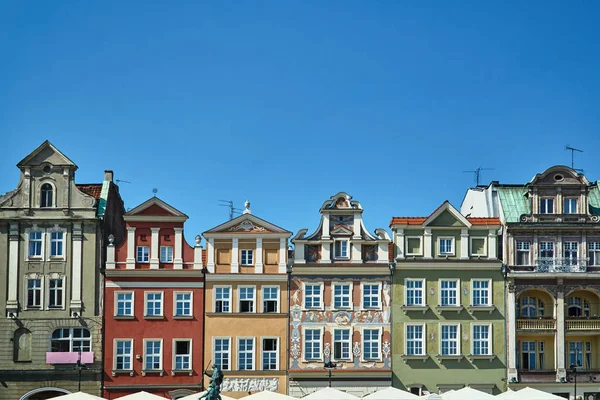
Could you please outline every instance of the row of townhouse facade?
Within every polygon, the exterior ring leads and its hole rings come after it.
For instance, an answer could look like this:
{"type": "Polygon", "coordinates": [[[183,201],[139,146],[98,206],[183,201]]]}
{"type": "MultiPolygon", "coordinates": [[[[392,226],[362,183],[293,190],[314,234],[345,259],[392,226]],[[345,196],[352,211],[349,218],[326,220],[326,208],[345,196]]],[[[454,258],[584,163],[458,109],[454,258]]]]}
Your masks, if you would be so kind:
{"type": "Polygon", "coordinates": [[[76,165],[47,141],[17,164],[22,174],[17,188],[0,197],[0,275],[8,278],[0,287],[0,338],[9,345],[0,350],[0,398],[39,400],[81,390],[111,399],[142,390],[175,400],[206,388],[205,370],[215,363],[224,371],[223,393],[234,398],[267,389],[299,398],[328,385],[361,396],[392,385],[421,395],[469,386],[492,393],[529,385],[567,397],[574,394],[571,383],[578,373],[580,392],[586,399],[600,398],[596,372],[600,358],[600,281],[600,194],[597,185],[568,167],[554,166],[524,185],[502,185],[497,182],[468,190],[460,210],[446,201],[425,217],[395,217],[390,220],[391,236],[386,229],[367,230],[361,204],[345,192],[336,193],[321,205],[316,231],[290,231],[252,214],[248,201],[244,213],[204,232],[189,245],[183,233],[187,215],[155,196],[126,212],[111,171],[106,171],[101,184],[75,184],[76,165]]]}

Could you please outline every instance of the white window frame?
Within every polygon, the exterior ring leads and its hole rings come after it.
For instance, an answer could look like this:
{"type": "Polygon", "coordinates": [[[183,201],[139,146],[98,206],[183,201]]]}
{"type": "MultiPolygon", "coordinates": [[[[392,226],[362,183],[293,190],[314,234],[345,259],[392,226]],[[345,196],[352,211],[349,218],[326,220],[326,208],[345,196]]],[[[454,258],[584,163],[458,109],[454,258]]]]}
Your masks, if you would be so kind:
{"type": "Polygon", "coordinates": [[[164,371],[163,358],[164,360],[164,353],[163,338],[143,338],[143,363],[142,372],[159,372],[164,371]],[[146,369],[146,364],[148,356],[147,351],[147,342],[160,342],[160,351],[158,355],[159,357],[159,368],[146,369]]]}
{"type": "MultiPolygon", "coordinates": [[[[324,282],[303,282],[303,289],[302,310],[324,310],[324,282]],[[319,286],[320,289],[318,298],[319,300],[319,306],[315,306],[307,307],[306,304],[307,295],[306,294],[306,286],[319,286]]],[[[311,298],[315,298],[315,295],[310,294],[311,298]]]]}
{"type": "Polygon", "coordinates": [[[548,197],[544,196],[539,198],[539,214],[554,214],[556,213],[556,209],[555,204],[556,202],[554,197],[548,197]],[[547,204],[549,200],[552,201],[552,210],[551,212],[547,212],[547,204]],[[542,212],[542,204],[546,202],[546,212],[542,212]]]}
{"type": "Polygon", "coordinates": [[[539,250],[539,256],[540,258],[544,258],[555,259],[556,257],[556,246],[554,241],[544,240],[541,241],[540,240],[538,246],[539,250]],[[542,251],[549,251],[549,249],[548,248],[544,249],[541,248],[544,247],[549,247],[548,244],[551,244],[552,250],[552,257],[546,257],[542,256],[542,251]]]}
{"type": "Polygon", "coordinates": [[[232,360],[231,356],[232,348],[232,337],[222,336],[214,336],[212,342],[212,352],[213,356],[212,358],[215,363],[216,363],[216,341],[219,340],[227,340],[228,342],[228,349],[226,353],[223,354],[227,354],[228,364],[228,368],[224,368],[223,369],[221,365],[218,366],[224,371],[231,371],[232,369],[232,360]]]}
{"type": "Polygon", "coordinates": [[[38,208],[44,209],[48,209],[57,208],[57,194],[56,185],[52,182],[48,180],[44,180],[39,182],[39,191],[38,189],[39,196],[37,197],[38,203],[37,202],[38,208]],[[43,206],[42,208],[42,188],[45,184],[49,184],[51,186],[52,190],[52,204],[49,206],[43,206]]]}
{"type": "Polygon", "coordinates": [[[567,251],[575,251],[575,256],[574,258],[576,262],[579,257],[580,243],[577,241],[568,240],[570,241],[564,241],[563,244],[563,255],[564,259],[567,259],[567,251]]]}
{"type": "Polygon", "coordinates": [[[149,263],[150,257],[150,246],[141,245],[137,245],[135,249],[135,257],[136,263],[149,263]],[[139,249],[141,248],[145,248],[147,249],[147,253],[145,254],[146,258],[145,256],[142,260],[139,258],[139,249]]]}
{"type": "Polygon", "coordinates": [[[577,197],[572,197],[568,196],[570,197],[563,197],[563,214],[578,214],[579,200],[577,197]],[[573,211],[570,203],[571,201],[575,201],[575,210],[573,211]],[[569,212],[567,212],[565,205],[569,204],[569,212]]]}
{"type": "Polygon", "coordinates": [[[382,327],[370,326],[368,327],[361,327],[361,361],[367,362],[370,361],[382,361],[382,327]],[[373,358],[366,358],[364,349],[365,349],[365,330],[377,331],[377,357],[373,358]]]}
{"type": "Polygon", "coordinates": [[[490,356],[494,354],[492,346],[493,344],[492,336],[493,334],[492,328],[492,324],[480,323],[471,323],[470,349],[471,355],[480,356],[490,356]],[[488,327],[488,336],[487,340],[488,350],[488,354],[482,354],[476,355],[474,352],[475,345],[474,332],[476,326],[484,326],[488,327]]]}
{"type": "Polygon", "coordinates": [[[461,325],[458,323],[439,323],[439,353],[442,357],[446,357],[461,356],[461,325]],[[456,354],[449,354],[443,355],[443,327],[456,327],[456,332],[457,336],[455,340],[448,340],[451,341],[456,341],[456,354]]]}
{"type": "Polygon", "coordinates": [[[45,278],[46,284],[46,296],[45,303],[46,305],[45,310],[66,310],[66,304],[65,306],[66,301],[67,281],[66,276],[58,276],[51,274],[45,278]],[[50,282],[53,280],[58,280],[62,281],[62,288],[61,301],[62,305],[59,307],[50,307],[50,299],[51,293],[50,282]]]}
{"type": "MultiPolygon", "coordinates": [[[[48,253],[49,259],[54,260],[65,260],[67,251],[66,247],[67,241],[66,243],[67,229],[58,227],[56,224],[54,227],[47,230],[47,235],[49,243],[48,244],[48,253]],[[62,239],[56,241],[62,242],[62,254],[58,255],[52,255],[52,245],[53,241],[52,236],[53,233],[62,233],[62,239]]],[[[42,248],[46,247],[43,244],[42,248]]]]}
{"type": "MultiPolygon", "coordinates": [[[[491,306],[493,305],[492,298],[492,283],[493,283],[491,279],[482,279],[475,278],[471,279],[470,289],[471,295],[470,297],[471,301],[471,306],[474,307],[484,307],[491,306]],[[487,300],[488,298],[487,304],[479,304],[475,305],[474,298],[475,300],[474,293],[474,282],[486,282],[488,283],[487,292],[487,300]]],[[[480,290],[482,289],[478,289],[476,290],[480,290]]]]}
{"type": "Polygon", "coordinates": [[[173,246],[160,246],[159,249],[159,262],[162,263],[173,263],[173,246]],[[163,250],[164,248],[166,253],[164,255],[167,257],[163,257],[163,250]],[[168,250],[166,250],[166,249],[170,249],[170,254],[168,250]]]}
{"type": "Polygon", "coordinates": [[[174,291],[173,294],[173,317],[177,319],[181,319],[192,318],[194,314],[193,291],[174,291]],[[177,295],[180,294],[189,294],[190,296],[189,302],[190,306],[190,313],[188,314],[177,314],[177,302],[178,304],[177,295]]]}
{"type": "MultiPolygon", "coordinates": [[[[360,301],[360,305],[362,310],[382,310],[382,282],[370,282],[366,281],[366,282],[361,281],[360,292],[361,297],[360,301]],[[364,286],[366,285],[373,286],[377,286],[377,306],[368,306],[370,307],[365,306],[365,301],[364,286]]],[[[372,293],[369,297],[373,297],[372,293]]]]}
{"type": "Polygon", "coordinates": [[[52,353],[52,341],[58,341],[63,343],[67,342],[69,345],[69,353],[78,352],[78,350],[75,350],[74,342],[83,342],[80,344],[85,345],[86,341],[89,348],[89,350],[81,352],[93,352],[93,342],[92,333],[89,328],[83,327],[59,327],[52,330],[50,334],[49,342],[49,346],[48,350],[52,353]],[[54,332],[58,330],[69,330],[69,336],[58,339],[53,337],[54,332]],[[90,337],[75,337],[74,332],[76,329],[88,331],[90,337]]]}
{"type": "MultiPolygon", "coordinates": [[[[594,254],[594,263],[590,263],[589,265],[593,265],[596,266],[600,265],[600,240],[596,240],[598,241],[592,241],[588,242],[588,255],[589,257],[593,251],[594,254]]],[[[591,256],[590,259],[592,258],[591,256]]]]}
{"type": "Polygon", "coordinates": [[[439,296],[438,297],[438,305],[441,307],[457,307],[461,306],[460,280],[461,279],[455,278],[443,278],[438,280],[438,284],[439,288],[438,289],[439,296]],[[456,304],[450,304],[444,305],[442,299],[443,299],[442,292],[445,290],[451,291],[453,289],[447,288],[442,288],[442,282],[455,282],[456,286],[453,290],[454,290],[455,294],[456,304]]]}
{"type": "Polygon", "coordinates": [[[233,294],[233,289],[231,285],[217,285],[213,286],[213,312],[216,313],[232,313],[233,304],[232,300],[233,294]],[[228,300],[229,310],[227,311],[221,311],[217,312],[216,309],[217,309],[216,305],[218,300],[217,299],[217,288],[222,288],[220,289],[227,288],[229,291],[229,296],[227,302],[228,300]]]}
{"type": "Polygon", "coordinates": [[[261,344],[260,353],[260,371],[278,371],[280,368],[280,337],[266,336],[264,337],[260,337],[261,344]],[[264,340],[275,340],[277,348],[275,352],[276,360],[276,369],[265,369],[264,366],[264,340]]]}
{"type": "Polygon", "coordinates": [[[532,244],[531,241],[525,240],[517,240],[515,243],[515,265],[523,265],[527,266],[531,265],[531,248],[532,244]],[[519,253],[527,253],[527,260],[528,260],[527,264],[518,264],[519,258],[519,253]],[[524,248],[527,247],[527,249],[524,248]]]}
{"type": "Polygon", "coordinates": [[[412,356],[423,356],[427,355],[426,342],[426,323],[404,323],[404,355],[411,357],[412,356]],[[421,331],[422,335],[420,340],[414,338],[413,340],[422,342],[421,343],[422,354],[408,354],[408,327],[417,327],[421,327],[421,331]]]}
{"type": "Polygon", "coordinates": [[[134,338],[113,338],[113,371],[118,372],[129,372],[134,370],[134,356],[133,358],[134,350],[134,338]],[[129,342],[130,344],[129,362],[131,368],[127,369],[117,369],[118,345],[119,342],[129,342]]]}
{"type": "Polygon", "coordinates": [[[348,361],[352,360],[353,355],[352,351],[353,351],[352,347],[353,333],[352,328],[348,327],[336,327],[332,329],[331,336],[331,357],[330,355],[332,361],[348,361]],[[335,335],[336,331],[344,331],[348,333],[348,340],[342,340],[341,343],[348,343],[348,358],[340,357],[335,357],[335,342],[336,344],[335,335]]]}
{"type": "Polygon", "coordinates": [[[239,285],[237,288],[238,299],[237,306],[238,307],[237,312],[239,313],[250,314],[257,313],[257,293],[256,286],[254,285],[239,285]],[[251,289],[249,288],[253,289],[252,307],[252,311],[246,311],[242,312],[241,309],[241,302],[244,301],[249,301],[249,299],[242,300],[241,295],[241,289],[251,289]]]}
{"type": "Polygon", "coordinates": [[[454,256],[456,252],[455,245],[455,237],[453,236],[439,236],[437,239],[437,243],[438,257],[453,256],[454,256]],[[441,249],[441,241],[443,240],[450,240],[451,245],[451,249],[450,252],[442,252],[441,249]]]}
{"type": "Polygon", "coordinates": [[[485,236],[469,236],[470,255],[473,256],[487,256],[488,251],[488,246],[487,237],[485,236]],[[482,240],[484,241],[483,248],[483,253],[474,253],[473,248],[473,240],[482,240]]]}
{"type": "Polygon", "coordinates": [[[274,312],[269,312],[265,311],[265,301],[271,301],[274,299],[265,299],[265,289],[277,289],[276,308],[275,313],[280,313],[280,304],[281,290],[280,286],[276,285],[264,285],[261,287],[262,303],[261,301],[262,307],[262,312],[265,313],[272,313],[274,312]]]}
{"type": "Polygon", "coordinates": [[[192,371],[193,361],[193,339],[189,338],[172,338],[172,371],[192,371]],[[190,368],[186,369],[176,369],[176,342],[189,342],[189,364],[190,368]]]}
{"type": "Polygon", "coordinates": [[[164,305],[165,301],[164,296],[164,291],[145,291],[144,294],[144,318],[149,319],[157,319],[164,318],[164,305]],[[161,298],[160,303],[161,311],[160,315],[148,315],[148,295],[150,294],[161,294],[161,298]]]}
{"type": "MultiPolygon", "coordinates": [[[[404,305],[408,307],[421,307],[426,305],[426,280],[423,278],[405,278],[404,287],[404,305]],[[408,293],[409,289],[408,286],[408,282],[421,282],[422,284],[421,289],[420,287],[421,293],[421,304],[408,304],[408,293]]],[[[418,290],[413,288],[412,290],[418,290]]]]}
{"type": "Polygon", "coordinates": [[[114,291],[114,314],[113,316],[117,318],[130,318],[135,316],[135,291],[125,290],[114,291]],[[119,304],[118,295],[121,294],[131,294],[131,314],[127,314],[121,315],[118,314],[118,302],[119,304]]]}
{"type": "Polygon", "coordinates": [[[24,283],[24,305],[23,310],[43,310],[45,306],[45,277],[41,275],[30,274],[25,276],[24,283]],[[40,297],[39,295],[40,302],[40,306],[29,306],[28,301],[28,284],[29,280],[40,280],[40,297]]]}
{"type": "Polygon", "coordinates": [[[255,337],[245,336],[238,336],[236,342],[236,370],[239,371],[256,371],[256,342],[255,337]],[[240,340],[252,340],[252,351],[245,350],[244,353],[246,354],[250,354],[252,358],[252,365],[250,369],[240,369],[241,362],[240,361],[240,357],[242,353],[240,349],[240,340]]]}
{"type": "Polygon", "coordinates": [[[405,239],[405,247],[406,251],[405,255],[408,256],[422,256],[423,254],[423,240],[422,236],[406,236],[405,239]],[[418,253],[408,253],[409,249],[408,242],[409,244],[409,239],[418,239],[420,244],[418,249],[420,249],[418,253]]]}
{"type": "Polygon", "coordinates": [[[41,260],[45,260],[46,254],[46,233],[45,229],[38,228],[36,224],[34,224],[33,227],[25,229],[25,261],[29,261],[33,260],[37,261],[41,260]],[[29,247],[30,239],[30,232],[41,232],[41,255],[30,256],[30,251],[29,247]]]}
{"type": "Polygon", "coordinates": [[[302,346],[301,353],[303,362],[308,362],[323,361],[324,357],[323,351],[324,343],[324,337],[323,333],[324,331],[323,327],[304,326],[302,334],[302,346]],[[319,358],[314,358],[306,359],[306,331],[308,330],[315,331],[319,331],[319,358]]]}
{"type": "Polygon", "coordinates": [[[334,281],[331,285],[332,305],[331,303],[332,309],[339,310],[349,310],[353,309],[353,282],[341,281],[334,281]],[[347,297],[348,301],[348,306],[339,305],[339,307],[335,305],[336,296],[335,293],[335,287],[343,287],[348,285],[349,291],[348,295],[340,295],[343,303],[344,298],[347,297]]]}
{"type": "Polygon", "coordinates": [[[334,259],[347,260],[351,259],[350,258],[350,241],[347,239],[335,239],[333,245],[333,249],[334,259]],[[346,243],[346,254],[344,255],[341,254],[342,247],[342,243],[346,243]],[[340,243],[340,253],[338,256],[337,247],[337,243],[340,243]]]}
{"type": "Polygon", "coordinates": [[[245,266],[253,266],[255,257],[254,256],[254,249],[241,249],[240,252],[240,265],[245,266]],[[248,259],[248,256],[250,256],[250,259],[248,259]]]}

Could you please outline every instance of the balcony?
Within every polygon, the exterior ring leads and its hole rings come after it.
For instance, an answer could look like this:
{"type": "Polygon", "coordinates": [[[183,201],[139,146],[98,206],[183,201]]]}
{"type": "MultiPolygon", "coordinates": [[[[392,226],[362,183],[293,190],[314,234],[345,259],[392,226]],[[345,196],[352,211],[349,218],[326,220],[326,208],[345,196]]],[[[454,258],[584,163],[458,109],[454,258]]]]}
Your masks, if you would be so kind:
{"type": "Polygon", "coordinates": [[[534,265],[514,265],[510,267],[510,272],[519,273],[527,272],[540,273],[583,273],[588,272],[587,264],[588,260],[585,258],[554,258],[549,257],[536,259],[534,265]]]}
{"type": "Polygon", "coordinates": [[[556,382],[556,378],[557,374],[555,369],[541,369],[535,370],[519,369],[519,381],[522,383],[537,383],[552,382],[556,382]]]}
{"type": "MultiPolygon", "coordinates": [[[[46,364],[76,364],[79,358],[79,352],[46,352],[46,364]]],[[[81,352],[81,362],[84,364],[94,364],[94,352],[81,352]]]]}
{"type": "Polygon", "coordinates": [[[517,330],[528,331],[554,331],[556,328],[556,323],[555,319],[551,318],[536,318],[538,319],[530,318],[518,318],[516,322],[516,326],[517,330]]]}
{"type": "Polygon", "coordinates": [[[600,331],[600,319],[596,318],[592,319],[582,318],[568,318],[566,321],[566,330],[575,331],[600,331]]]}

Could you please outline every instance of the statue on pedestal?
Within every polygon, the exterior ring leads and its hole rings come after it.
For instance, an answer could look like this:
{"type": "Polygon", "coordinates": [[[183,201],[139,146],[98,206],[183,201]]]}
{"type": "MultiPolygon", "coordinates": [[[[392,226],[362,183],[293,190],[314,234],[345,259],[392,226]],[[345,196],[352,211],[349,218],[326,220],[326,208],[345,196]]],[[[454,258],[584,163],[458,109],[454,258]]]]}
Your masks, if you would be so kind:
{"type": "Polygon", "coordinates": [[[211,378],[208,389],[198,400],[204,400],[202,399],[211,400],[222,400],[220,394],[221,385],[223,381],[223,374],[220,368],[215,364],[213,364],[212,369],[212,374],[205,370],[204,375],[205,375],[211,378]]]}

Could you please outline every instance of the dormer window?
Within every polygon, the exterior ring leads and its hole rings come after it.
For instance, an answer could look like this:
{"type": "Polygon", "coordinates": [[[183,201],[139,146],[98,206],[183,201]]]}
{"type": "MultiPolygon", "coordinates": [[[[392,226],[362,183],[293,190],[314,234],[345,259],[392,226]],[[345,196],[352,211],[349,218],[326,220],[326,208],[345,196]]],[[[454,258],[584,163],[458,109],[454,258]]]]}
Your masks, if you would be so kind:
{"type": "Polygon", "coordinates": [[[541,199],[540,200],[540,211],[539,209],[540,214],[550,214],[554,213],[554,199],[552,198],[543,198],[541,199]]]}
{"type": "Polygon", "coordinates": [[[566,214],[576,214],[577,212],[577,199],[575,198],[565,198],[564,201],[563,213],[566,214]]]}
{"type": "Polygon", "coordinates": [[[335,258],[345,259],[349,258],[348,253],[348,244],[349,246],[348,240],[336,240],[335,243],[335,258]]]}
{"type": "Polygon", "coordinates": [[[40,208],[41,207],[53,207],[53,186],[48,183],[46,183],[41,186],[40,208]]]}

